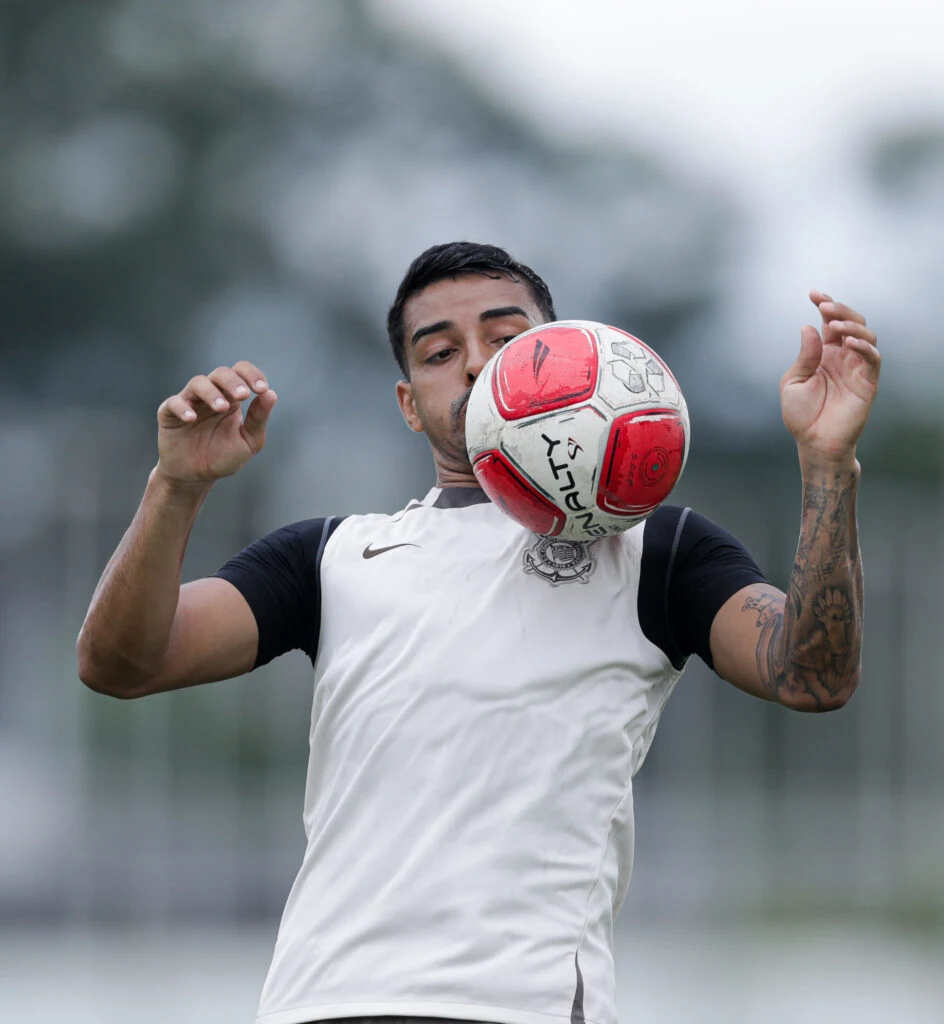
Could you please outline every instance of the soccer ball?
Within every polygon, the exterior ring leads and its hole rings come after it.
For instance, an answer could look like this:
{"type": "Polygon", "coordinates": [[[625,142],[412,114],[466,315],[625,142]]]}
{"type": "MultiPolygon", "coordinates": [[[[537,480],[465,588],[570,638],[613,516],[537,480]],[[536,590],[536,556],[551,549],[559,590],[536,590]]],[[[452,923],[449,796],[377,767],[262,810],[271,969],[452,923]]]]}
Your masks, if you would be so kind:
{"type": "Polygon", "coordinates": [[[623,532],[648,517],[668,496],[682,473],[688,455],[690,428],[687,407],[677,382],[663,360],[642,341],[621,330],[592,321],[568,320],[541,325],[518,336],[488,362],[472,388],[466,412],[466,442],[474,473],[485,493],[512,518],[535,533],[570,540],[589,540],[623,532]]]}

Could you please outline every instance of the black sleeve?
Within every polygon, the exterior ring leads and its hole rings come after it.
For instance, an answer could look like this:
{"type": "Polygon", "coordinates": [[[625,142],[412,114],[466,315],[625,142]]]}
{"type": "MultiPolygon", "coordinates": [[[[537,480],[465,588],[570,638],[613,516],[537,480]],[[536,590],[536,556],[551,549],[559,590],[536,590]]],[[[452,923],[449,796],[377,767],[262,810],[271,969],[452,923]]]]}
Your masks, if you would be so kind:
{"type": "Polygon", "coordinates": [[[767,580],[745,547],[731,534],[694,511],[673,506],[662,506],[647,520],[645,528],[638,603],[639,619],[645,635],[664,651],[676,668],[681,668],[690,654],[697,654],[713,669],[710,647],[710,629],[717,611],[732,595],[745,586],[767,580]]]}
{"type": "Polygon", "coordinates": [[[321,600],[320,565],[325,545],[342,518],[305,520],[276,530],[245,548],[214,574],[236,586],[248,603],[255,617],[259,633],[259,644],[254,668],[264,665],[279,655],[293,649],[301,649],[314,662],[320,630],[321,600]]]}

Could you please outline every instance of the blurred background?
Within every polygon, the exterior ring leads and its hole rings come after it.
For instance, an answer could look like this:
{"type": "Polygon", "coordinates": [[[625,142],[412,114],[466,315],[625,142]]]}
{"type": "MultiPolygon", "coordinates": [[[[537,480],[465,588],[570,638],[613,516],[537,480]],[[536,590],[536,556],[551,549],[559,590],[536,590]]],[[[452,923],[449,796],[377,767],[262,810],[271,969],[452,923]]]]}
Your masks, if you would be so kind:
{"type": "Polygon", "coordinates": [[[383,318],[406,264],[428,244],[461,238],[500,243],[547,278],[561,316],[607,320],[648,340],[672,365],[693,411],[693,452],[677,497],[737,533],[777,584],[786,586],[798,530],[799,480],[792,443],[779,421],[778,378],[793,359],[813,286],[858,306],[877,328],[885,354],[882,392],[862,446],[861,533],[868,597],[862,689],[839,715],[797,716],[738,694],[694,661],[674,695],[636,787],[638,858],[616,937],[621,1022],[944,1022],[944,681],[942,675],[944,406],[941,286],[944,274],[944,14],[937,0],[884,4],[802,0],[663,0],[661,4],[400,0],[5,0],[0,8],[0,1004],[2,1022],[251,1021],[284,901],[304,848],[301,816],[311,695],[310,666],[297,654],[240,680],[129,703],[88,692],[77,679],[73,644],[97,578],[132,516],[155,458],[155,407],[196,373],[246,357],[262,367],[281,396],[264,456],[215,490],[200,517],[185,566],[188,579],[211,573],[240,547],[273,528],[306,516],[396,510],[434,484],[427,447],[400,422],[383,318]]]}

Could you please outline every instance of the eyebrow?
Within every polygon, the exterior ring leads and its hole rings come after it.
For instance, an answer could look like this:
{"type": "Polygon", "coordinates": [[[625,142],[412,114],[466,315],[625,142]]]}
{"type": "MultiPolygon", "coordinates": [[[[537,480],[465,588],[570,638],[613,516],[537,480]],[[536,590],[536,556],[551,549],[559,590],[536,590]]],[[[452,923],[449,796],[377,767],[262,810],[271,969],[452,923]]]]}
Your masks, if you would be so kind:
{"type": "MultiPolygon", "coordinates": [[[[499,307],[484,311],[479,315],[480,322],[486,322],[493,319],[499,319],[511,316],[519,315],[528,319],[528,315],[524,309],[515,305],[499,307]]],[[[455,323],[449,320],[443,320],[420,328],[412,335],[411,342],[415,346],[420,339],[429,335],[448,330],[454,327],[455,323]]]]}
{"type": "Polygon", "coordinates": [[[496,319],[503,318],[515,315],[519,315],[528,318],[528,314],[519,306],[512,305],[488,310],[480,314],[480,321],[485,322],[491,319],[496,319]]]}
{"type": "Polygon", "coordinates": [[[415,346],[419,340],[428,335],[438,333],[449,329],[455,326],[453,321],[444,320],[420,328],[412,335],[411,342],[415,346]]]}

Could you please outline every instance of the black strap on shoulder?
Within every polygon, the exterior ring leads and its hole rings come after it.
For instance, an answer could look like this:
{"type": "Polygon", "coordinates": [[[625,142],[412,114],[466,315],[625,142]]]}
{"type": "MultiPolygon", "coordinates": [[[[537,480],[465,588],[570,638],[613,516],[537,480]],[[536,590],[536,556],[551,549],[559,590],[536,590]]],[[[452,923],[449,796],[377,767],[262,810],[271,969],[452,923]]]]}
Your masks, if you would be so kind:
{"type": "Polygon", "coordinates": [[[679,518],[674,535],[667,563],[664,583],[663,598],[663,610],[667,635],[672,648],[670,659],[674,665],[684,664],[685,658],[679,649],[671,630],[670,599],[670,585],[675,561],[685,523],[691,511],[691,507],[685,507],[679,518]]]}
{"type": "Polygon", "coordinates": [[[324,519],[314,565],[311,570],[316,574],[315,582],[315,593],[316,597],[314,612],[312,616],[312,632],[308,648],[306,652],[313,665],[316,658],[318,645],[321,629],[321,617],[322,595],[320,576],[322,561],[326,545],[334,531],[338,528],[345,517],[330,516],[324,519]]]}
{"type": "Polygon", "coordinates": [[[337,517],[330,516],[324,519],[320,541],[316,556],[316,568],[320,569],[322,558],[327,541],[333,531],[331,525],[337,517]]]}

